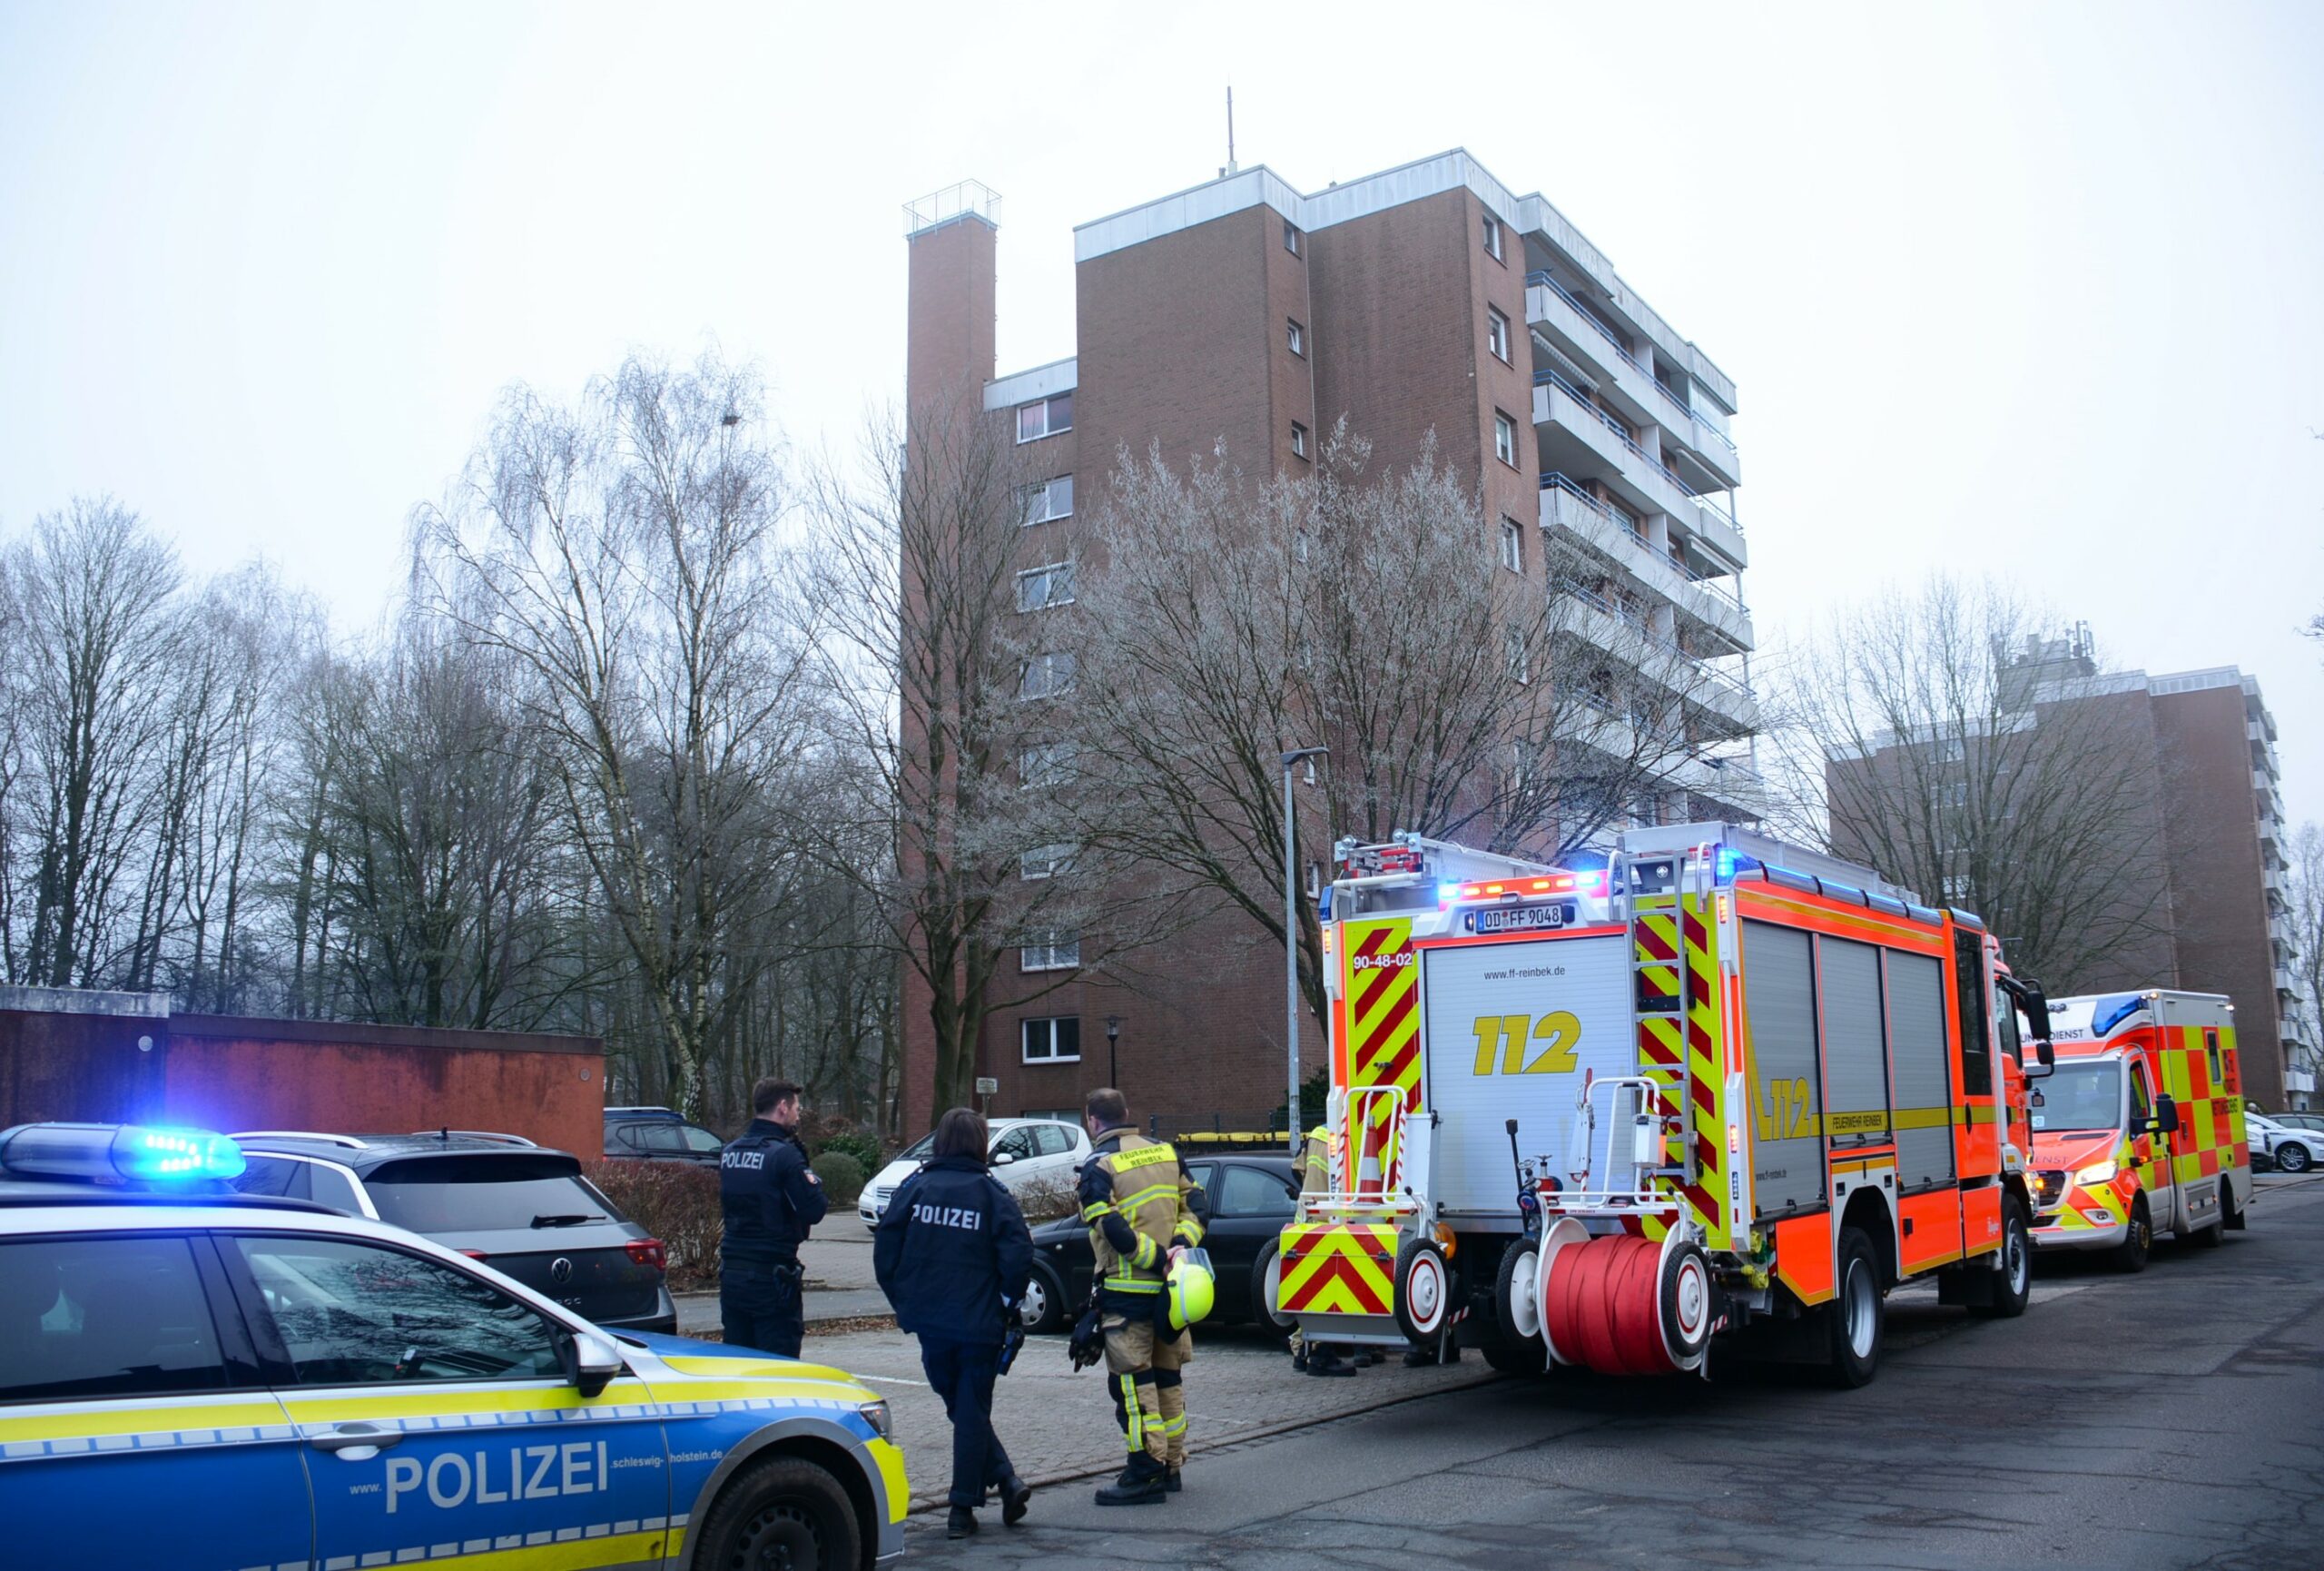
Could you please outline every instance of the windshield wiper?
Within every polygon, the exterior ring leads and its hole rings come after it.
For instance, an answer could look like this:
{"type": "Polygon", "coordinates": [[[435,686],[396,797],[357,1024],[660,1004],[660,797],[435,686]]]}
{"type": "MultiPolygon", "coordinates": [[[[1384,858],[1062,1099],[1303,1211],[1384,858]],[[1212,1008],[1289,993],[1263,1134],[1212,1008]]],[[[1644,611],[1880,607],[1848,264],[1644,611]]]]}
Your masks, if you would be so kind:
{"type": "Polygon", "coordinates": [[[529,1225],[535,1229],[574,1226],[595,1220],[607,1220],[601,1214],[587,1213],[553,1215],[536,1215],[529,1225]]]}

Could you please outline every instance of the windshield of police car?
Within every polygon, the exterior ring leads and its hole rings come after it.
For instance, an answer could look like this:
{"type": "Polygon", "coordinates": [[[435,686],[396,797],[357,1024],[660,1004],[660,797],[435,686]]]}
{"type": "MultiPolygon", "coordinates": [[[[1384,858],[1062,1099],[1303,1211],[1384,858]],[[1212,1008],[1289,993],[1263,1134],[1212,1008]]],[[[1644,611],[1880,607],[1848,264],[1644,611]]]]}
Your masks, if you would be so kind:
{"type": "Polygon", "coordinates": [[[2044,1105],[2032,1109],[2033,1127],[2037,1131],[2110,1131],[2122,1127],[2121,1066],[2114,1062],[2080,1062],[2061,1059],[2053,1075],[2037,1083],[2044,1105]]]}

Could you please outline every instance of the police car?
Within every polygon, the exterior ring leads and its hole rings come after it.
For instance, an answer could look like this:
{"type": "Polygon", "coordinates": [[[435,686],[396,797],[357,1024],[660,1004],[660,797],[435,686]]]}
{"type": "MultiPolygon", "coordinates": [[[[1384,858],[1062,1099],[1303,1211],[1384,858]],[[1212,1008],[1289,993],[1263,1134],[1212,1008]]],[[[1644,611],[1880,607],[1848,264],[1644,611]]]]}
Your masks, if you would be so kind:
{"type": "Polygon", "coordinates": [[[8,1566],[330,1571],[373,1567],[815,1567],[855,1571],[900,1557],[908,1486],[883,1400],[838,1369],[671,1337],[607,1332],[476,1260],[394,1227],[291,1199],[232,1194],[244,1158],[224,1135],[133,1126],[29,1124],[0,1131],[0,1555],[8,1566]]]}

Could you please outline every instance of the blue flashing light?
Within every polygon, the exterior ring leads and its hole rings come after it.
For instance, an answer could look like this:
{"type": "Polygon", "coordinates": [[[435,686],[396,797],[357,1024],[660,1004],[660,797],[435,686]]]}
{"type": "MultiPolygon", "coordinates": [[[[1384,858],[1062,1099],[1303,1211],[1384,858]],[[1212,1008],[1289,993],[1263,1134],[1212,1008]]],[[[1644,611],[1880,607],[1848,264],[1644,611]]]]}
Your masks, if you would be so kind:
{"type": "Polygon", "coordinates": [[[1438,893],[1440,904],[1452,904],[1459,899],[1462,886],[1458,882],[1439,883],[1438,893]]]}
{"type": "Polygon", "coordinates": [[[1737,855],[1731,848],[1720,847],[1716,854],[1714,867],[1716,881],[1722,884],[1731,881],[1737,870],[1737,855]]]}
{"type": "Polygon", "coordinates": [[[238,1145],[226,1136],[205,1131],[124,1126],[113,1137],[112,1163],[124,1178],[153,1181],[175,1180],[230,1180],[243,1174],[247,1163],[238,1145]]]}

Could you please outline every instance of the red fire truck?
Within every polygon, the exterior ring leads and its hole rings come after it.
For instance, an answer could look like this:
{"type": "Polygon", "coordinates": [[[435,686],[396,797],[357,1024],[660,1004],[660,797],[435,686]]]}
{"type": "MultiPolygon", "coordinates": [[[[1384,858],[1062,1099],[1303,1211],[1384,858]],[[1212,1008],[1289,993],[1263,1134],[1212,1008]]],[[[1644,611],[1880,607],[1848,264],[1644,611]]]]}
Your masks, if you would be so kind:
{"type": "Polygon", "coordinates": [[[1886,1293],[1934,1272],[1945,1300],[2000,1316],[2023,1312],[2031,1285],[2025,1081],[2050,1072],[2049,1044],[2022,1038],[2021,1021],[2047,1022],[2039,985],[2012,977],[1977,916],[1924,905],[1867,869],[1728,825],[1699,824],[1627,832],[1602,870],[1533,868],[1466,878],[1462,849],[1406,836],[1385,847],[1342,844],[1325,920],[1331,1003],[1333,1181],[1281,1234],[1276,1302],[1315,1344],[1474,1345],[1505,1369],[1574,1363],[1621,1374],[1704,1370],[1714,1344],[1821,1363],[1847,1386],[1871,1379],[1880,1356],[1886,1293]]]}

